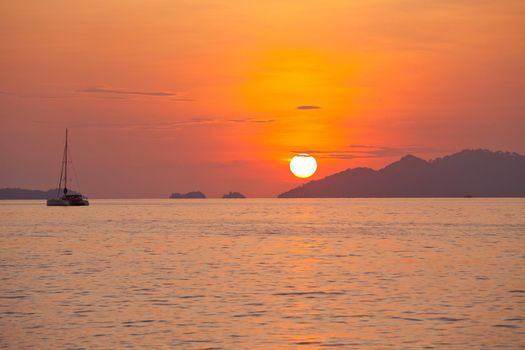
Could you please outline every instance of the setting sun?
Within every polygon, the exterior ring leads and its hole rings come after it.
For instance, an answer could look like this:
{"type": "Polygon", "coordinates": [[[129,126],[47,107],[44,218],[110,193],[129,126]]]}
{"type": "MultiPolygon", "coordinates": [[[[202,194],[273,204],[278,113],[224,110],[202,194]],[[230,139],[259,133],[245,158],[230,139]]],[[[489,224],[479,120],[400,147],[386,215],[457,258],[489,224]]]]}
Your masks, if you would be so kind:
{"type": "Polygon", "coordinates": [[[297,177],[302,178],[307,178],[311,176],[316,172],[317,168],[317,163],[314,157],[307,154],[298,154],[292,158],[290,162],[290,169],[293,174],[297,177]]]}

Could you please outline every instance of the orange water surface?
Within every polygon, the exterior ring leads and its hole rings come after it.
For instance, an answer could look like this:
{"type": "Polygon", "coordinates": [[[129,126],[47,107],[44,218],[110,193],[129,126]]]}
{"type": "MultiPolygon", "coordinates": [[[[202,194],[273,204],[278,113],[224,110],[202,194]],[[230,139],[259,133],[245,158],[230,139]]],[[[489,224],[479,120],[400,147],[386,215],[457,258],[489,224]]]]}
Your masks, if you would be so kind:
{"type": "Polygon", "coordinates": [[[44,201],[0,201],[0,347],[12,349],[107,349],[111,348],[184,349],[513,349],[525,348],[525,199],[338,199],[154,200],[92,200],[89,208],[46,207],[44,201]]]}

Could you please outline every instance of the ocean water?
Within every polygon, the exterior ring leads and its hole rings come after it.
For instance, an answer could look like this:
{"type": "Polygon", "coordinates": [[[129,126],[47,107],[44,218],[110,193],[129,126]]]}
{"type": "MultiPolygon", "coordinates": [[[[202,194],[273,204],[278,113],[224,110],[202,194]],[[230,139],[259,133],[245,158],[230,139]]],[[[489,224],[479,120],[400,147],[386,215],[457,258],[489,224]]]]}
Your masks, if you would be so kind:
{"type": "Polygon", "coordinates": [[[333,199],[161,200],[92,200],[89,208],[46,207],[44,201],[0,201],[0,347],[12,349],[111,349],[115,348],[164,349],[525,349],[525,199],[467,199],[333,199]]]}

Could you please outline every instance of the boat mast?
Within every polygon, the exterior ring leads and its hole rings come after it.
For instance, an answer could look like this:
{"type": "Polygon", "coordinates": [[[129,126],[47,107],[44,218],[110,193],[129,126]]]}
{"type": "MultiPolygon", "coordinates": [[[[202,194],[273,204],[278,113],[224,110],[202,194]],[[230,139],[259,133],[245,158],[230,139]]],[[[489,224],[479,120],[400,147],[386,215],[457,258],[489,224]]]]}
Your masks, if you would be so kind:
{"type": "Polygon", "coordinates": [[[65,143],[64,168],[64,191],[63,191],[66,196],[68,191],[67,186],[67,177],[68,179],[67,172],[68,154],[68,130],[66,127],[66,139],[65,143]]]}

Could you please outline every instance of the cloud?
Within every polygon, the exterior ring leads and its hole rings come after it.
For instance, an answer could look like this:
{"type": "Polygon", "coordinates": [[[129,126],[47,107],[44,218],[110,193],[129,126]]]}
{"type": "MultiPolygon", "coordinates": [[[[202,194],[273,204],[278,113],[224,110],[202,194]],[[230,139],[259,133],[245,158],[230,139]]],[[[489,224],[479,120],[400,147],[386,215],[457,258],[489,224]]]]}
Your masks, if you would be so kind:
{"type": "Polygon", "coordinates": [[[169,100],[173,101],[190,102],[194,102],[198,100],[191,98],[174,98],[169,100]]]}
{"type": "Polygon", "coordinates": [[[416,146],[396,147],[391,147],[367,145],[356,145],[352,144],[341,150],[293,150],[292,153],[307,153],[323,159],[348,159],[371,158],[384,158],[402,156],[413,153],[432,153],[440,151],[429,147],[416,146]]]}
{"type": "MultiPolygon", "coordinates": [[[[130,95],[158,97],[170,97],[168,101],[187,102],[192,102],[197,101],[196,99],[184,97],[174,97],[178,95],[170,92],[140,91],[134,91],[111,89],[96,87],[91,87],[85,89],[75,90],[75,92],[89,93],[94,94],[99,94],[99,98],[103,99],[118,100],[125,100],[131,97],[130,95]]],[[[0,91],[0,96],[14,96],[18,98],[37,99],[55,99],[78,98],[79,96],[70,92],[65,94],[52,95],[46,94],[17,94],[6,91],[0,91]]]]}
{"type": "Polygon", "coordinates": [[[42,95],[36,94],[20,94],[4,91],[0,91],[0,95],[9,96],[11,96],[22,99],[59,99],[64,98],[75,97],[72,95],[66,95],[46,94],[40,94],[42,95]]]}
{"type": "Polygon", "coordinates": [[[270,119],[257,119],[248,118],[244,119],[232,119],[228,120],[228,122],[237,123],[271,123],[275,121],[276,120],[270,119]]]}
{"type": "MultiPolygon", "coordinates": [[[[156,130],[160,131],[167,130],[179,130],[185,127],[197,125],[214,125],[236,123],[269,123],[275,120],[257,119],[248,118],[244,119],[232,119],[228,120],[200,117],[172,121],[164,122],[127,122],[129,123],[123,122],[118,123],[112,122],[78,122],[70,126],[81,128],[102,128],[137,129],[156,130]]],[[[39,120],[34,120],[35,123],[53,125],[63,125],[63,122],[58,122],[39,120]]]]}
{"type": "Polygon", "coordinates": [[[353,145],[349,145],[348,148],[356,148],[371,149],[375,149],[380,148],[380,147],[368,145],[352,144],[353,145]]]}
{"type": "Polygon", "coordinates": [[[322,108],[320,106],[310,105],[300,105],[302,106],[297,106],[296,109],[299,110],[314,110],[322,108]]]}
{"type": "Polygon", "coordinates": [[[98,93],[109,94],[130,95],[153,96],[163,97],[170,96],[174,96],[177,94],[171,92],[143,91],[122,90],[114,89],[110,89],[98,87],[89,87],[89,88],[78,90],[79,92],[88,93],[98,93]]]}

